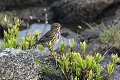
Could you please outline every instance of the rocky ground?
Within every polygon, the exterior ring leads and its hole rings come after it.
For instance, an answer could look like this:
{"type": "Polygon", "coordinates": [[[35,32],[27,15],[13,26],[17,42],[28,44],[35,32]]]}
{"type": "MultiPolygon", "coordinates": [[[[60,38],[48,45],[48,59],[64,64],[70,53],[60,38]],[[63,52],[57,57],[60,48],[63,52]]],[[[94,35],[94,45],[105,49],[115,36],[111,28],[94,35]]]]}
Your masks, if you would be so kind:
{"type": "Polygon", "coordinates": [[[32,55],[31,51],[25,51],[13,49],[1,49],[1,53],[0,54],[4,54],[4,56],[0,57],[0,78],[1,80],[5,79],[6,80],[6,79],[19,80],[37,80],[38,78],[38,74],[39,68],[37,64],[33,62],[34,55],[38,55],[37,56],[41,55],[40,53],[38,54],[37,52],[33,52],[33,53],[32,55]]]}
{"type": "Polygon", "coordinates": [[[50,57],[49,58],[44,56],[50,55],[49,54],[49,51],[45,52],[47,51],[43,51],[43,52],[39,50],[30,50],[24,51],[16,49],[11,48],[8,48],[4,49],[0,49],[0,80],[50,80],[52,79],[59,80],[59,77],[58,76],[50,75],[43,73],[43,72],[40,67],[39,65],[34,62],[34,58],[38,58],[41,62],[42,64],[46,64],[44,65],[52,69],[53,68],[50,64],[49,61],[47,61],[50,57]]]}
{"type": "MultiPolygon", "coordinates": [[[[33,59],[36,57],[37,58],[48,67],[51,67],[52,70],[56,69],[49,65],[51,64],[49,63],[48,62],[49,58],[48,58],[50,53],[48,52],[50,51],[41,51],[36,49],[34,50],[26,50],[26,51],[10,48],[12,49],[8,48],[5,48],[7,49],[0,49],[0,80],[12,79],[13,80],[41,80],[41,76],[42,78],[42,80],[49,80],[53,79],[55,80],[59,80],[59,76],[50,75],[42,73],[41,69],[38,64],[35,63],[33,59]],[[48,57],[45,57],[46,56],[48,57]]],[[[105,53],[105,51],[101,52],[98,50],[101,50],[102,45],[101,44],[97,42],[97,38],[96,40],[91,41],[93,42],[88,43],[86,53],[84,54],[92,54],[96,52],[99,52],[103,54],[105,53]]],[[[110,75],[110,80],[119,80],[120,78],[120,64],[118,59],[118,63],[115,66],[115,70],[111,76],[110,75]]],[[[105,64],[109,62],[110,60],[110,55],[108,52],[105,56],[104,60],[102,61],[102,65],[105,66],[105,64]]],[[[76,52],[77,51],[82,51],[77,47],[75,47],[76,52]]]]}

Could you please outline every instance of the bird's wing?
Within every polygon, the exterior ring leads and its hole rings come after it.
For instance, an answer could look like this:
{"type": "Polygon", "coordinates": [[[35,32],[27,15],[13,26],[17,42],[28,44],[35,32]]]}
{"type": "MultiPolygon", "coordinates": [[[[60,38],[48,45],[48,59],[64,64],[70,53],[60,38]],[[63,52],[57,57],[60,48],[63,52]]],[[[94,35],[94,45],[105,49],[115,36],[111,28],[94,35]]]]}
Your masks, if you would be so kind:
{"type": "Polygon", "coordinates": [[[40,38],[39,42],[42,43],[47,42],[45,41],[49,41],[51,35],[49,30],[44,36],[40,38]]]}

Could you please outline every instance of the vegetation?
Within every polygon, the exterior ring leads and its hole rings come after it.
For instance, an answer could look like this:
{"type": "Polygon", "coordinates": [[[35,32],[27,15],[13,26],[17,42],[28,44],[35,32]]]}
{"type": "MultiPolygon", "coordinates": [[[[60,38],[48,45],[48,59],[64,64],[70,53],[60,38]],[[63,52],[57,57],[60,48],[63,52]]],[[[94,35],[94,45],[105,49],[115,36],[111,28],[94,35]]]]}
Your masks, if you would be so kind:
{"type": "MultiPolygon", "coordinates": [[[[44,72],[48,74],[53,74],[51,75],[59,76],[64,80],[106,80],[109,76],[109,75],[113,73],[114,69],[114,66],[118,59],[118,55],[116,54],[112,54],[111,57],[111,62],[107,63],[105,68],[100,64],[104,57],[104,55],[102,56],[101,54],[97,53],[96,53],[93,55],[84,55],[84,53],[86,50],[87,46],[85,40],[84,42],[80,42],[80,47],[82,51],[80,54],[80,52],[76,52],[73,50],[74,44],[74,39],[70,40],[68,40],[69,44],[69,48],[67,52],[64,52],[66,46],[65,42],[62,41],[58,50],[59,51],[54,50],[52,45],[51,42],[47,43],[48,48],[51,52],[52,60],[53,58],[53,63],[51,63],[51,66],[54,62],[58,70],[59,71],[54,71],[54,70],[47,67],[43,64],[36,58],[34,58],[34,61],[40,66],[43,71],[44,72]]],[[[33,44],[38,40],[38,36],[40,35],[40,31],[38,30],[35,31],[35,32],[27,34],[25,37],[22,37],[21,44],[18,44],[18,36],[19,30],[18,26],[19,26],[21,22],[19,19],[15,18],[14,17],[13,23],[14,21],[13,26],[12,28],[8,28],[8,31],[4,31],[4,35],[3,39],[4,41],[1,45],[2,48],[16,48],[24,50],[29,49],[31,49],[33,44]]],[[[104,28],[103,30],[100,34],[100,40],[103,42],[108,43],[109,41],[110,45],[114,44],[117,46],[120,40],[118,39],[119,33],[118,29],[116,26],[108,28],[105,32],[104,28]]],[[[10,22],[5,15],[4,22],[8,27],[10,22]]],[[[41,50],[44,50],[44,47],[41,45],[40,45],[37,47],[41,50]]]]}
{"type": "MultiPolygon", "coordinates": [[[[17,48],[18,47],[17,42],[18,44],[18,33],[19,29],[18,26],[20,25],[21,21],[19,19],[15,18],[14,17],[13,23],[14,21],[13,28],[9,29],[11,28],[8,28],[8,31],[4,31],[4,39],[3,37],[4,43],[0,46],[3,48],[17,48]]],[[[9,19],[8,18],[7,19],[5,15],[4,22],[6,26],[7,24],[7,27],[10,23],[9,19]]]]}
{"type": "MultiPolygon", "coordinates": [[[[103,59],[104,56],[100,55],[102,54],[96,53],[93,55],[89,55],[89,54],[85,56],[82,55],[85,53],[82,54],[78,52],[76,52],[73,50],[72,49],[74,46],[74,39],[71,41],[70,39],[69,42],[70,46],[68,51],[65,53],[62,53],[65,50],[65,43],[63,42],[62,41],[58,50],[58,52],[57,51],[55,52],[55,50],[52,47],[52,51],[53,51],[52,54],[53,57],[57,63],[58,69],[60,69],[60,72],[56,74],[55,74],[56,72],[51,69],[47,68],[49,67],[43,66],[43,64],[36,58],[33,60],[37,63],[38,63],[43,70],[44,71],[48,73],[46,74],[50,74],[57,75],[55,76],[62,74],[60,75],[65,75],[63,76],[59,76],[62,78],[60,79],[67,80],[107,80],[106,77],[108,78],[108,77],[114,70],[114,66],[118,59],[118,55],[116,54],[112,54],[111,57],[112,61],[107,64],[105,69],[101,64],[100,64],[103,59]],[[63,54],[58,55],[58,53],[59,52],[63,54]]],[[[80,46],[83,51],[83,53],[86,49],[86,43],[84,42],[80,42],[80,46]]],[[[51,50],[51,46],[49,49],[51,50]]]]}
{"type": "Polygon", "coordinates": [[[99,35],[100,41],[106,45],[106,47],[110,47],[114,45],[116,47],[120,49],[120,23],[118,22],[112,22],[114,23],[110,26],[111,25],[105,26],[107,25],[103,24],[100,26],[102,28],[98,31],[99,33],[99,35]]]}
{"type": "MultiPolygon", "coordinates": [[[[33,44],[38,40],[38,36],[40,35],[40,31],[38,30],[36,30],[32,33],[27,34],[25,37],[22,37],[21,44],[18,44],[18,38],[19,28],[18,27],[20,26],[21,22],[21,20],[20,20],[15,17],[13,20],[14,23],[13,24],[12,23],[13,27],[10,27],[6,26],[8,27],[8,31],[4,31],[4,35],[3,40],[4,41],[1,45],[1,48],[16,48],[24,50],[31,49],[33,44]]],[[[11,24],[10,23],[9,18],[8,19],[6,15],[4,19],[4,24],[7,25],[11,24]]]]}

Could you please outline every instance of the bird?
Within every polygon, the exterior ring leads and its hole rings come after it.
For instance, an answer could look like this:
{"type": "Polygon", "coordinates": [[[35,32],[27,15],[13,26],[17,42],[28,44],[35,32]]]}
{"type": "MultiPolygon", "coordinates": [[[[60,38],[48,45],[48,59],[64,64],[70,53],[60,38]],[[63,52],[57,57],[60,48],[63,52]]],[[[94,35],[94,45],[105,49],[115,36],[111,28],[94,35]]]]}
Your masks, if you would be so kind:
{"type": "Polygon", "coordinates": [[[36,46],[37,44],[41,44],[45,47],[47,47],[47,44],[45,44],[51,42],[52,46],[53,45],[57,44],[60,38],[60,30],[62,26],[58,23],[53,23],[51,26],[51,27],[50,31],[49,31],[35,43],[33,46],[36,46]]]}

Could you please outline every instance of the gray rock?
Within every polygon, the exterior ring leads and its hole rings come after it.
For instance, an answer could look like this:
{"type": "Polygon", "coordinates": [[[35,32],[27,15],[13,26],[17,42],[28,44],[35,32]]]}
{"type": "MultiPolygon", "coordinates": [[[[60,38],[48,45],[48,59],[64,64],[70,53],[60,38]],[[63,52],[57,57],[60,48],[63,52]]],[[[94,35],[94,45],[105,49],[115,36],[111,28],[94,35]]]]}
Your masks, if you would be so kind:
{"type": "Polygon", "coordinates": [[[98,32],[95,31],[95,28],[94,30],[90,29],[87,29],[83,31],[79,34],[79,38],[81,42],[82,40],[82,42],[88,40],[89,42],[89,40],[98,38],[99,34],[98,36],[98,32]]]}
{"type": "MultiPolygon", "coordinates": [[[[0,3],[1,5],[4,4],[4,6],[9,5],[13,5],[13,6],[12,10],[13,9],[17,6],[18,6],[18,5],[22,7],[27,5],[30,4],[40,3],[41,5],[39,7],[35,8],[31,8],[27,10],[26,8],[26,10],[14,11],[10,13],[5,11],[5,13],[6,13],[11,16],[14,16],[16,12],[17,17],[18,16],[20,16],[29,18],[29,16],[33,16],[33,18],[43,20],[45,20],[45,17],[43,9],[45,8],[47,9],[48,19],[49,20],[56,20],[63,23],[80,23],[82,21],[92,21],[98,17],[103,11],[109,8],[109,6],[113,5],[117,5],[115,4],[120,3],[120,0],[48,0],[42,1],[40,0],[40,2],[37,0],[30,0],[26,1],[22,0],[12,0],[8,1],[4,0],[6,1],[1,1],[0,3]],[[42,4],[43,2],[43,6],[42,4]],[[27,13],[24,13],[25,12],[27,13]]],[[[112,12],[107,13],[109,12],[103,13],[105,14],[109,15],[108,14],[115,11],[115,9],[111,11],[111,6],[109,10],[112,12]]]]}
{"type": "Polygon", "coordinates": [[[22,8],[32,6],[36,4],[41,2],[42,1],[34,0],[3,0],[5,1],[1,0],[0,1],[0,10],[3,9],[7,9],[18,8],[16,7],[21,8],[22,8]],[[24,6],[25,7],[23,7],[23,6],[24,6]]]}
{"type": "Polygon", "coordinates": [[[74,23],[77,23],[83,21],[91,21],[97,17],[95,16],[98,16],[101,12],[112,4],[118,2],[119,2],[119,0],[115,1],[117,0],[59,0],[61,1],[56,1],[53,5],[52,3],[52,7],[51,9],[54,13],[54,18],[65,23],[67,22],[68,23],[72,23],[70,22],[74,23]]]}
{"type": "Polygon", "coordinates": [[[28,80],[33,79],[31,80],[36,80],[38,79],[38,75],[39,67],[36,63],[33,62],[33,57],[34,59],[33,55],[41,55],[36,53],[38,52],[33,53],[33,54],[29,51],[24,51],[15,49],[11,49],[7,48],[8,49],[3,49],[0,54],[2,53],[7,54],[0,57],[0,80],[2,79],[6,79],[19,80],[28,80]]]}
{"type": "Polygon", "coordinates": [[[44,57],[45,53],[47,54],[45,55],[49,55],[49,54],[48,50],[47,53],[46,51],[32,50],[22,51],[22,50],[6,48],[7,49],[0,49],[0,54],[3,56],[0,56],[0,80],[4,80],[2,79],[9,80],[7,79],[14,80],[41,80],[41,76],[42,78],[42,80],[51,80],[51,78],[56,78],[55,80],[59,80],[60,79],[56,79],[60,77],[56,76],[55,76],[51,74],[44,74],[43,71],[39,65],[34,62],[34,57],[38,58],[39,59],[41,63],[45,64],[45,66],[50,68],[52,69],[56,69],[51,66],[49,61],[50,61],[48,57],[44,58],[45,56],[44,57]],[[47,79],[44,78],[47,77],[47,79]],[[43,54],[44,52],[44,55],[43,54]]]}

